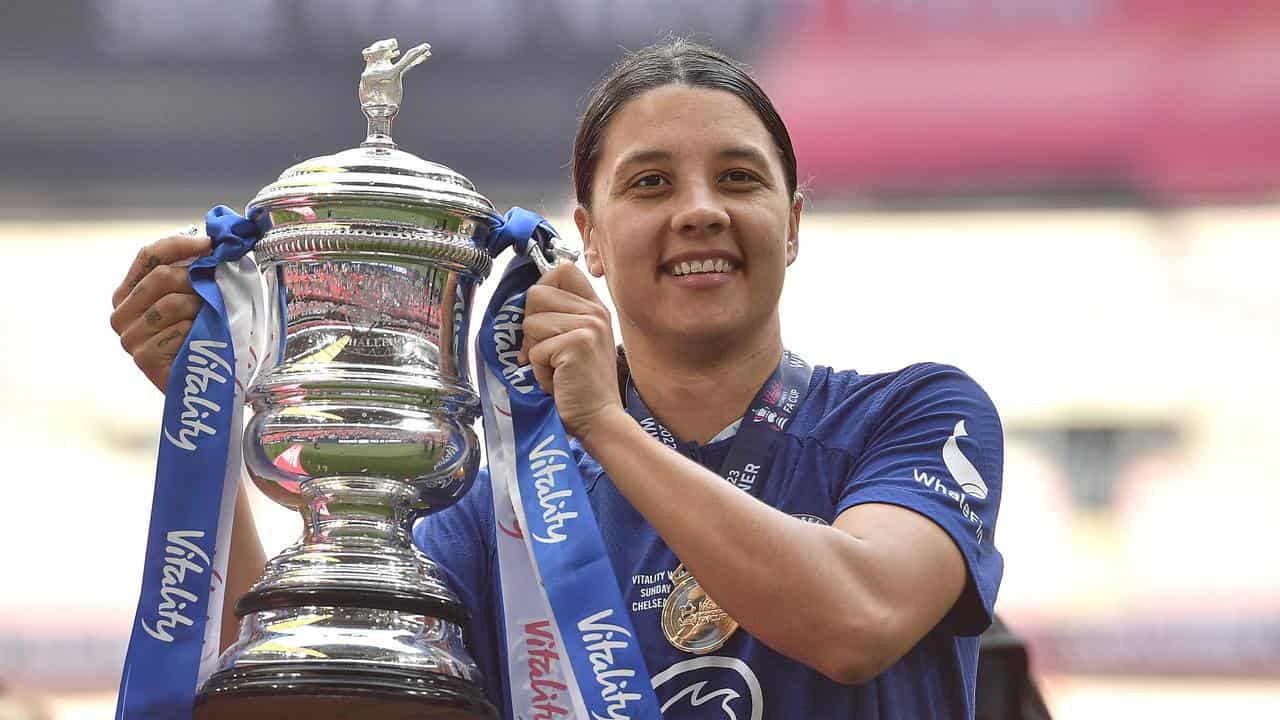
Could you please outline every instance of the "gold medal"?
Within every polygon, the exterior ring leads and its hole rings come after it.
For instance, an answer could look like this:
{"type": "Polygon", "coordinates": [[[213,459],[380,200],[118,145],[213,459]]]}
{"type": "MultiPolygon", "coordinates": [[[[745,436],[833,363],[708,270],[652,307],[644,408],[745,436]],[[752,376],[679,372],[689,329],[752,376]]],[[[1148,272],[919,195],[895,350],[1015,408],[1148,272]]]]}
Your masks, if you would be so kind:
{"type": "Polygon", "coordinates": [[[671,645],[682,651],[700,655],[712,652],[721,647],[738,628],[739,624],[714,602],[693,576],[681,563],[672,574],[673,589],[667,599],[662,613],[662,628],[665,636],[671,645]]]}

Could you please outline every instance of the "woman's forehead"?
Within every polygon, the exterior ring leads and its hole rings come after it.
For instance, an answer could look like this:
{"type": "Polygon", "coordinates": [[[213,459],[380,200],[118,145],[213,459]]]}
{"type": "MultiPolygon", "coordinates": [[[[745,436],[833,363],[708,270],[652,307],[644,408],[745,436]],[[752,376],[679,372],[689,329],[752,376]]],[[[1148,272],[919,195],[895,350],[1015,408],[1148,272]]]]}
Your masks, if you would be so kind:
{"type": "Polygon", "coordinates": [[[693,153],[709,156],[728,155],[756,155],[765,158],[772,141],[767,129],[750,105],[729,91],[679,85],[668,85],[649,90],[627,102],[610,121],[603,137],[600,159],[607,166],[668,159],[693,153]]]}

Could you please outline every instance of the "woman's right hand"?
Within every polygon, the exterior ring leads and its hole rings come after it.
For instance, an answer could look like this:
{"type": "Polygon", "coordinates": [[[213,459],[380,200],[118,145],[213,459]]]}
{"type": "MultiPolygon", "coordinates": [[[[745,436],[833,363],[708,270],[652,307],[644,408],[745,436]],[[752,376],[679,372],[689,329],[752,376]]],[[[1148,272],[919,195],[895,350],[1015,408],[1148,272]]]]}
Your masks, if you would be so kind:
{"type": "Polygon", "coordinates": [[[194,259],[211,252],[211,239],[201,234],[179,234],[163,238],[144,247],[139,251],[124,279],[112,296],[113,311],[110,319],[111,327],[118,334],[122,346],[152,383],[163,392],[166,386],[171,365],[201,306],[202,300],[194,291],[189,281],[187,265],[194,259]]]}

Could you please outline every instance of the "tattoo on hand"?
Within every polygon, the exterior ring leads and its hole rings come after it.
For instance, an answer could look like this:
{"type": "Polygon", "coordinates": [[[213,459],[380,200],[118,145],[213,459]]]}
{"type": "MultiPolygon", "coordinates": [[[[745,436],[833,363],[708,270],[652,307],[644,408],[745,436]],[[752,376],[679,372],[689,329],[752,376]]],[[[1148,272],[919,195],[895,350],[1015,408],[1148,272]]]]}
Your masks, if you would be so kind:
{"type": "Polygon", "coordinates": [[[160,265],[160,259],[156,254],[149,255],[143,268],[136,277],[129,281],[129,286],[131,290],[137,286],[151,271],[160,265]]]}
{"type": "Polygon", "coordinates": [[[176,331],[158,341],[157,347],[164,347],[174,340],[179,338],[183,335],[180,331],[176,331]]]}
{"type": "Polygon", "coordinates": [[[152,308],[145,313],[144,318],[147,323],[153,327],[159,325],[161,320],[161,316],[157,309],[152,308]]]}

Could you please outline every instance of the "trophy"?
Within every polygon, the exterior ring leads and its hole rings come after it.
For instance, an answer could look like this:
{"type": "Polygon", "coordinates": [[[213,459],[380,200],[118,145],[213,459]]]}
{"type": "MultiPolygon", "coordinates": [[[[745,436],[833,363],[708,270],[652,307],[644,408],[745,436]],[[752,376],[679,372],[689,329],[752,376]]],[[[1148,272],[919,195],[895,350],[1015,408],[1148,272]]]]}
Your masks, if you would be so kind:
{"type": "MultiPolygon", "coordinates": [[[[358,147],[295,165],[258,193],[247,210],[269,213],[270,227],[255,247],[256,259],[282,338],[267,356],[246,395],[256,412],[243,437],[246,466],[256,486],[276,502],[302,512],[305,535],[267,564],[264,575],[236,605],[241,633],[196,695],[195,718],[227,718],[492,718],[498,716],[481,691],[478,669],[462,642],[468,611],[442,580],[437,566],[412,545],[408,525],[416,515],[450,506],[468,490],[478,469],[479,449],[473,426],[480,404],[469,375],[466,338],[474,289],[490,271],[491,259],[482,242],[502,219],[463,175],[395,148],[390,127],[400,105],[403,73],[431,55],[425,43],[400,55],[394,38],[365,48],[359,95],[368,123],[367,139],[358,147]]],[[[546,249],[553,259],[565,251],[546,249]]]]}

